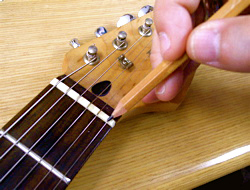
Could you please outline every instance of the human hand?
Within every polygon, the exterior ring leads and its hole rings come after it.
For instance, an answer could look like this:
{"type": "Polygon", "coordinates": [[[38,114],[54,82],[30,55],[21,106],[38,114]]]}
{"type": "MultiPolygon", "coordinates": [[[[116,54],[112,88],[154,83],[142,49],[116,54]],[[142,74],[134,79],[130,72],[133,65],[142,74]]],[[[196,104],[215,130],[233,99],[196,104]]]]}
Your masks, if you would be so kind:
{"type": "MultiPolygon", "coordinates": [[[[156,67],[163,59],[171,61],[178,59],[186,51],[189,57],[194,61],[215,67],[227,70],[243,72],[250,72],[250,16],[243,16],[206,22],[197,27],[192,32],[192,22],[190,14],[194,13],[199,6],[200,0],[187,1],[185,0],[156,0],[155,4],[154,13],[155,27],[157,32],[154,33],[150,60],[151,58],[152,68],[156,67]]],[[[185,77],[185,71],[179,69],[163,81],[142,100],[146,103],[151,103],[159,101],[168,101],[172,99],[177,95],[181,88],[185,77]]],[[[195,69],[199,66],[195,64],[189,64],[190,69],[195,69]]]]}

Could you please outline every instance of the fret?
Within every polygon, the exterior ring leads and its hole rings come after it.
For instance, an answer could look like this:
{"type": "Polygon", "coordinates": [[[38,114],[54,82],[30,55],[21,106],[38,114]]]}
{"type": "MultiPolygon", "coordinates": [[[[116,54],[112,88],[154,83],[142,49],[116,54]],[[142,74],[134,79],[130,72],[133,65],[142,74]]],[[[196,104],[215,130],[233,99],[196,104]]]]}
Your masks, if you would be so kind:
{"type": "MultiPolygon", "coordinates": [[[[29,148],[28,148],[23,144],[19,142],[17,143],[16,139],[7,133],[4,136],[8,141],[12,143],[21,150],[29,156],[35,160],[40,164],[42,165],[49,170],[59,178],[63,181],[68,184],[71,180],[67,177],[62,174],[61,172],[54,168],[47,162],[44,160],[38,155],[34,152],[33,151],[29,151],[29,148]]],[[[4,131],[0,130],[0,134],[4,134],[4,131]]],[[[9,173],[7,172],[6,171],[4,175],[6,175],[9,173]]],[[[11,165],[11,167],[15,167],[15,164],[13,165],[11,165]]],[[[17,162],[16,162],[17,165],[19,163],[17,162]]],[[[2,178],[2,175],[1,176],[2,178]]]]}
{"type": "MultiPolygon", "coordinates": [[[[14,147],[10,153],[9,152],[8,158],[12,158],[10,159],[4,159],[0,160],[0,169],[1,167],[0,174],[0,179],[7,173],[10,167],[14,165],[17,162],[18,158],[19,160],[23,154],[23,153],[18,147],[14,147]]],[[[13,144],[10,141],[5,138],[2,138],[0,139],[1,147],[0,151],[1,155],[13,144]]]]}
{"type": "MultiPolygon", "coordinates": [[[[34,189],[41,179],[47,174],[48,170],[40,165],[39,165],[32,171],[32,175],[28,175],[30,176],[22,182],[17,188],[17,190],[26,189],[34,189]]],[[[61,182],[59,188],[57,189],[65,189],[68,185],[60,180],[60,179],[51,172],[50,172],[46,179],[42,183],[37,189],[53,189],[54,186],[59,182],[61,182]]]]}
{"type": "MultiPolygon", "coordinates": [[[[91,93],[87,91],[83,96],[81,101],[89,102],[93,105],[85,107],[81,102],[75,102],[77,96],[86,91],[82,86],[76,85],[73,89],[69,91],[69,95],[65,95],[34,127],[19,141],[20,136],[32,126],[34,122],[44,114],[47,109],[62,96],[65,89],[71,87],[75,82],[68,78],[59,85],[65,88],[55,88],[11,129],[2,137],[1,142],[5,139],[5,148],[1,149],[2,153],[9,149],[11,146],[15,145],[0,162],[0,166],[5,168],[2,172],[1,177],[13,167],[13,168],[0,185],[13,188],[17,185],[20,189],[28,187],[33,189],[41,181],[38,189],[42,188],[53,187],[59,182],[59,186],[56,188],[64,189],[77,173],[92,153],[115,124],[115,120],[107,124],[105,120],[111,114],[113,109],[101,100],[91,93]],[[8,184],[11,179],[13,181],[11,185],[8,184]]],[[[23,113],[38,99],[52,87],[51,83],[33,100],[6,125],[1,132],[2,135],[7,128],[23,113]]],[[[53,81],[59,81],[63,76],[53,81]]]]}
{"type": "MultiPolygon", "coordinates": [[[[23,177],[32,167],[32,166],[38,162],[35,159],[30,156],[26,156],[22,161],[20,165],[19,163],[9,174],[0,184],[0,189],[14,189],[16,185],[23,177]]],[[[1,159],[0,164],[1,168],[0,173],[1,178],[6,174],[13,165],[24,155],[24,153],[19,147],[15,146],[11,151],[9,154],[9,159],[1,159]]],[[[42,165],[39,166],[39,171],[34,174],[37,175],[44,175],[43,173],[47,172],[48,170],[42,165]]],[[[56,181],[60,181],[61,179],[52,172],[51,171],[50,178],[54,180],[56,185],[56,181]]],[[[6,143],[4,142],[11,142],[5,138],[1,138],[1,149],[3,145],[5,147],[6,143]]],[[[32,187],[32,183],[37,183],[34,181],[29,181],[29,184],[24,188],[31,189],[30,187],[32,187]]],[[[61,186],[65,186],[66,183],[62,182],[64,183],[60,184],[61,186]]]]}

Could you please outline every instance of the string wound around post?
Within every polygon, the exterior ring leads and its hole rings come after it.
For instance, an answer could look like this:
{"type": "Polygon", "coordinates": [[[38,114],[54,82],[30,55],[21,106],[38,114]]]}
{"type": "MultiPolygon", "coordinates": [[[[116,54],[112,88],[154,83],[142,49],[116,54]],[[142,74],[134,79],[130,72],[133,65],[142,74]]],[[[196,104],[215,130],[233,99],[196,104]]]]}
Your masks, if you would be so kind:
{"type": "Polygon", "coordinates": [[[88,50],[84,56],[83,58],[85,63],[89,65],[97,65],[95,64],[99,63],[100,59],[100,57],[97,53],[98,50],[96,46],[94,45],[90,45],[92,46],[89,46],[88,50]]]}
{"type": "Polygon", "coordinates": [[[153,20],[151,18],[147,18],[145,21],[145,23],[138,28],[138,30],[140,34],[141,35],[145,37],[148,37],[152,35],[152,30],[151,25],[153,24],[153,20]]]}

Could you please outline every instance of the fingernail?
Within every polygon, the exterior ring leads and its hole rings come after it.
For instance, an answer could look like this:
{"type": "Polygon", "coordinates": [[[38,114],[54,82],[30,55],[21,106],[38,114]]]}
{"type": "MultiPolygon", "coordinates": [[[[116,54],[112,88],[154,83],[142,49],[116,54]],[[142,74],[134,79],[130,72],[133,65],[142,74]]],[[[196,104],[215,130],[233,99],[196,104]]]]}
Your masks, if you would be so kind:
{"type": "Polygon", "coordinates": [[[220,41],[221,37],[219,32],[217,30],[211,29],[200,29],[193,34],[191,38],[191,43],[192,53],[195,59],[200,61],[201,62],[215,62],[218,60],[220,47],[220,41]]]}
{"type": "Polygon", "coordinates": [[[156,89],[156,94],[163,94],[164,93],[166,89],[165,90],[165,85],[164,84],[160,86],[157,86],[156,89]]]}
{"type": "Polygon", "coordinates": [[[160,44],[161,51],[162,55],[169,49],[171,44],[170,41],[169,37],[168,36],[165,32],[161,32],[157,35],[159,36],[160,44]]]}

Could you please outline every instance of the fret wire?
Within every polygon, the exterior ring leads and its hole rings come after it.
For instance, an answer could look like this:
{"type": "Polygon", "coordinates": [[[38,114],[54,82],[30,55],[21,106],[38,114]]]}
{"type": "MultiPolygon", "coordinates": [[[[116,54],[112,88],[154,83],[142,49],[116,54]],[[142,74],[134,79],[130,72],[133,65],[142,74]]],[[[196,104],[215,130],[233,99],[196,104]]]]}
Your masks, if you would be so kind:
{"type": "MultiPolygon", "coordinates": [[[[81,133],[77,138],[64,153],[59,159],[53,166],[53,168],[56,166],[63,157],[70,149],[73,145],[80,137],[83,133],[82,131],[81,133]]],[[[91,144],[92,144],[93,140],[88,144],[87,148],[85,148],[81,154],[73,164],[68,170],[65,175],[66,176],[67,174],[80,158],[91,144]]],[[[152,41],[152,40],[148,42],[148,43],[143,49],[136,57],[133,61],[135,61],[139,56],[152,41]]],[[[41,184],[51,171],[49,171],[39,183],[36,187],[35,189],[41,184]]],[[[96,115],[88,125],[86,128],[92,123],[97,116],[96,115]]],[[[107,123],[106,121],[105,124],[102,128],[98,133],[96,136],[98,135],[105,126],[107,123]]],[[[140,64],[140,66],[143,62],[144,63],[147,58],[145,58],[140,64]]],[[[99,112],[108,104],[106,103],[99,112]]],[[[63,180],[60,180],[56,186],[57,188],[57,185],[63,180]]],[[[115,95],[114,95],[110,98],[113,99],[115,95]]],[[[104,89],[101,93],[105,91],[107,89],[104,89]]],[[[123,73],[125,72],[123,71],[118,77],[123,73]]],[[[107,86],[106,88],[108,88],[107,86]]],[[[84,130],[85,132],[85,129],[84,130]]]]}
{"type": "MultiPolygon", "coordinates": [[[[36,161],[40,163],[42,163],[40,164],[46,168],[50,169],[52,167],[49,163],[44,160],[38,155],[35,152],[31,151],[27,153],[28,155],[36,161]]],[[[27,152],[28,151],[28,147],[27,147],[21,143],[18,143],[17,146],[19,148],[24,152],[27,152]]],[[[63,174],[59,171],[56,169],[54,168],[51,170],[53,174],[55,174],[58,178],[59,176],[59,178],[63,176],[63,174]]],[[[4,137],[10,142],[14,143],[16,139],[10,135],[8,134],[7,133],[4,137]]],[[[66,177],[62,178],[66,180],[65,182],[69,183],[70,181],[70,179],[66,177]]],[[[4,131],[0,130],[1,133],[4,131]]],[[[8,173],[7,173],[4,175],[8,175],[8,173]]]]}
{"type": "MultiPolygon", "coordinates": [[[[14,143],[9,147],[7,151],[6,150],[2,156],[1,156],[0,160],[18,143],[35,125],[37,123],[55,106],[69,91],[71,89],[75,86],[89,74],[91,73],[90,71],[94,70],[94,68],[95,68],[99,65],[115,52],[118,49],[115,49],[104,59],[97,65],[89,71],[88,73],[79,80],[72,86],[68,89],[66,93],[65,93],[49,108],[34,124],[14,143]]],[[[24,154],[11,168],[0,180],[0,182],[4,180],[4,179],[17,165],[32,149],[46,134],[44,134],[40,137],[36,143],[32,145],[32,146],[27,153],[24,154]]],[[[85,90],[71,106],[66,110],[68,111],[77,101],[87,90],[85,90]]],[[[58,118],[55,124],[54,122],[49,129],[49,130],[59,121],[62,116],[68,112],[64,113],[64,114],[60,116],[59,120],[58,118]]],[[[56,85],[59,85],[57,84],[61,82],[59,81],[58,81],[56,85]]],[[[113,63],[111,67],[114,65],[113,63]]],[[[96,79],[95,83],[97,81],[96,79]]],[[[92,86],[88,87],[91,88],[91,87],[92,86]]]]}
{"type": "MultiPolygon", "coordinates": [[[[42,160],[51,150],[59,141],[71,128],[80,118],[87,110],[87,109],[90,105],[90,103],[87,108],[83,110],[83,112],[81,112],[81,113],[76,119],[66,130],[57,140],[50,148],[50,149],[46,151],[46,153],[42,156],[42,160]]],[[[35,164],[32,168],[19,183],[16,188],[22,183],[22,182],[33,170],[40,162],[39,162],[35,164]]],[[[77,101],[76,99],[75,102],[72,104],[71,105],[63,114],[63,115],[67,114],[65,112],[73,106],[77,101]]],[[[123,72],[119,74],[118,77],[117,76],[113,82],[119,78],[123,72]]],[[[106,87],[101,93],[103,93],[110,85],[106,87]]],[[[91,102],[93,103],[97,98],[97,97],[91,102]]],[[[33,147],[33,145],[30,149],[30,152],[33,147]]],[[[106,105],[102,108],[104,108],[107,104],[104,104],[106,105]]],[[[41,139],[44,135],[40,138],[38,139],[41,139]]],[[[80,98],[82,95],[79,96],[79,97],[80,98]]],[[[44,133],[47,133],[48,129],[47,131],[44,133]]],[[[35,144],[36,145],[38,142],[35,143],[35,144]]],[[[102,111],[101,109],[99,112],[102,111]]],[[[86,130],[85,128],[84,130],[86,130]]]]}
{"type": "MultiPolygon", "coordinates": [[[[82,152],[71,166],[67,171],[65,174],[66,176],[68,173],[74,166],[78,161],[80,158],[85,152],[92,143],[97,137],[107,124],[107,121],[98,132],[88,145],[82,152]]],[[[59,185],[62,180],[60,179],[59,181],[53,189],[56,189],[58,185],[59,185]]]]}
{"type": "MultiPolygon", "coordinates": [[[[59,98],[59,100],[58,100],[34,123],[22,136],[18,138],[17,142],[10,147],[9,146],[8,150],[3,153],[3,155],[1,155],[0,160],[17,144],[32,128],[49,112],[66,94],[67,96],[68,91],[73,88],[80,82],[85,78],[96,68],[109,57],[118,49],[115,49],[99,63],[86,74],[79,80],[59,98]]],[[[68,75],[64,77],[64,78],[57,82],[57,84],[47,91],[46,94],[45,94],[23,114],[2,134],[1,133],[0,139],[4,135],[19,121],[32,109],[51,91],[62,81],[80,70],[89,64],[86,64],[82,66],[68,75]]],[[[125,54],[144,36],[142,36],[123,54],[125,54]]],[[[122,46],[125,42],[123,42],[118,47],[122,46]]]]}
{"type": "MultiPolygon", "coordinates": [[[[42,157],[42,159],[46,156],[59,141],[59,140],[63,138],[63,137],[71,128],[74,124],[74,123],[78,121],[83,114],[87,111],[87,107],[85,110],[81,112],[81,113],[66,130],[57,140],[50,148],[50,149],[46,151],[46,152],[42,157]]],[[[40,162],[39,162],[35,164],[31,169],[18,184],[15,188],[17,188],[25,179],[34,169],[40,162]]],[[[112,83],[114,83],[124,72],[124,71],[120,73],[115,79],[112,83]]],[[[107,89],[108,89],[111,84],[110,84],[100,93],[102,93],[107,89]]],[[[107,104],[105,104],[101,110],[98,112],[101,112],[107,104]]],[[[97,97],[91,102],[93,103],[97,98],[97,97]]],[[[84,129],[84,130],[85,131],[87,128],[84,129]]]]}
{"type": "MultiPolygon", "coordinates": [[[[0,182],[16,167],[18,163],[22,161],[22,160],[32,149],[49,131],[51,129],[52,129],[55,124],[64,116],[83,94],[87,92],[88,89],[86,89],[82,94],[78,96],[77,100],[74,101],[70,106],[49,128],[32,146],[33,147],[29,148],[28,152],[23,155],[11,168],[0,180],[0,182]]],[[[83,79],[88,73],[86,75],[79,80],[72,86],[67,91],[67,92],[62,95],[47,111],[34,123],[32,125],[20,138],[19,136],[19,139],[9,147],[7,151],[5,151],[3,155],[2,155],[0,160],[18,143],[35,125],[36,124],[54,107],[69,91],[71,89],[79,83],[79,81],[83,79]]],[[[114,66],[114,64],[113,63],[110,67],[114,66]]],[[[113,53],[115,52],[113,51],[112,51],[113,53]]],[[[98,80],[94,81],[97,82],[97,81],[98,80]]],[[[91,87],[92,86],[88,87],[91,88],[91,87]]],[[[100,76],[99,79],[101,78],[100,76]]],[[[96,66],[98,66],[97,64],[96,66]]],[[[94,85],[93,83],[92,85],[94,85]]],[[[105,72],[106,74],[106,71],[105,72]]]]}
{"type": "MultiPolygon", "coordinates": [[[[63,154],[57,161],[53,166],[52,168],[56,168],[55,167],[59,162],[66,154],[71,148],[75,143],[83,134],[86,130],[92,123],[97,117],[96,114],[94,117],[86,127],[71,144],[63,154]]],[[[45,179],[50,173],[52,170],[49,170],[45,176],[44,176],[42,180],[39,181],[39,182],[34,189],[34,190],[38,188],[38,187],[45,179]]],[[[107,125],[107,122],[106,123],[107,125]]]]}
{"type": "MultiPolygon", "coordinates": [[[[47,110],[46,111],[43,115],[38,118],[40,119],[37,119],[27,131],[17,139],[16,143],[15,143],[8,148],[3,154],[2,156],[1,154],[0,160],[18,143],[37,123],[56,105],[66,94],[80,82],[85,78],[103,62],[114,53],[118,49],[115,49],[99,63],[94,67],[86,74],[80,79],[63,94],[51,107],[47,110]]],[[[132,45],[124,54],[125,54],[136,44],[141,40],[143,36],[142,36],[133,44],[132,45]]],[[[96,80],[89,88],[85,90],[85,92],[94,85],[97,81],[97,80],[96,80]]],[[[110,66],[114,66],[114,64],[119,60],[117,60],[110,66]]],[[[123,42],[119,47],[123,45],[126,42],[123,42]]],[[[99,80],[103,75],[101,75],[98,79],[99,80]]],[[[104,73],[105,74],[107,71],[104,72],[104,73]]],[[[108,71],[110,68],[109,66],[108,71]]]]}
{"type": "MultiPolygon", "coordinates": [[[[74,166],[80,158],[84,153],[86,150],[91,144],[93,140],[88,144],[88,147],[83,150],[83,151],[77,159],[71,166],[64,175],[65,177],[68,173],[74,166]]],[[[61,178],[59,181],[53,189],[57,189],[56,188],[60,183],[62,180],[61,178]]],[[[152,43],[152,40],[150,41],[149,42],[146,46],[140,53],[141,54],[144,50],[150,43],[151,41],[152,43]]],[[[146,61],[147,57],[139,64],[141,65],[146,61]]],[[[136,58],[140,56],[138,54],[138,56],[133,60],[138,59],[136,58]]],[[[125,84],[128,79],[127,77],[127,80],[122,84],[125,84]]],[[[113,99],[115,95],[114,95],[110,98],[113,99]]],[[[98,132],[100,133],[102,129],[98,132]]],[[[105,125],[108,123],[103,124],[105,125]]]]}
{"type": "MultiPolygon", "coordinates": [[[[69,91],[73,88],[80,82],[85,78],[95,69],[103,62],[114,53],[117,49],[114,50],[106,57],[99,63],[94,67],[86,74],[80,79],[72,86],[53,104],[48,110],[33,123],[29,129],[24,132],[26,133],[24,133],[17,139],[16,143],[15,143],[12,145],[1,155],[0,160],[13,148],[14,148],[14,147],[30,130],[46,115],[47,115],[48,112],[65,96],[66,96],[69,91]]],[[[121,46],[124,44],[119,45],[121,46]]]]}
{"type": "MultiPolygon", "coordinates": [[[[93,84],[81,94],[82,95],[78,97],[78,99],[90,88],[109,70],[110,70],[111,67],[114,66],[117,61],[117,60],[108,68],[109,69],[105,71],[94,83],[94,84],[93,84]]],[[[27,154],[27,153],[22,156],[24,157],[21,157],[17,163],[11,168],[12,169],[7,172],[10,173],[15,167],[27,154]]],[[[123,54],[125,54],[136,44],[142,39],[142,35],[128,50],[123,54]]],[[[33,144],[33,145],[28,152],[30,152],[33,147],[40,141],[43,136],[45,136],[45,134],[43,134],[42,137],[41,136],[35,144],[33,144]]],[[[66,112],[73,106],[73,104],[77,102],[77,100],[70,106],[71,107],[67,109],[66,112]]],[[[64,112],[56,122],[57,122],[61,119],[60,118],[66,113],[64,112]]],[[[79,83],[80,80],[83,80],[81,79],[70,88],[72,88],[78,83],[79,83]]],[[[55,124],[54,122],[51,127],[48,129],[51,129],[55,124]]],[[[115,49],[110,55],[115,51],[117,50],[115,49]]],[[[64,95],[65,95],[68,93],[66,92],[64,95]]],[[[3,179],[2,177],[1,182],[3,179]]],[[[122,74],[124,72],[123,70],[122,74]]],[[[47,113],[49,111],[48,109],[47,113]]],[[[38,122],[37,120],[36,124],[38,122]]],[[[106,59],[108,58],[107,56],[106,59]]],[[[104,90],[106,90],[105,88],[104,90]]],[[[5,176],[7,176],[6,174],[5,176]]]]}

